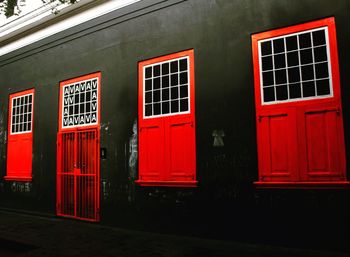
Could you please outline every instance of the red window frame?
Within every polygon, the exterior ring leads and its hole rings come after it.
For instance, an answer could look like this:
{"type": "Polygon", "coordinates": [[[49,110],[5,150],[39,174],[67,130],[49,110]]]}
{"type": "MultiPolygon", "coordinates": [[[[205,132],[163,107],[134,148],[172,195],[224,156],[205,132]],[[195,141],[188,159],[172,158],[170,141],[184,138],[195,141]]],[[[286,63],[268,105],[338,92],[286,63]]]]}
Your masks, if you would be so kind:
{"type": "MultiPolygon", "coordinates": [[[[196,157],[195,134],[195,90],[194,67],[194,50],[192,49],[139,62],[138,103],[138,115],[139,159],[139,170],[138,179],[134,182],[142,186],[192,187],[196,186],[198,182],[196,179],[196,157]],[[154,66],[160,65],[161,68],[164,63],[169,63],[169,68],[171,62],[179,59],[179,68],[178,72],[180,81],[180,59],[188,59],[187,67],[188,79],[188,94],[189,103],[187,111],[181,111],[181,100],[179,100],[179,113],[174,113],[170,110],[167,114],[153,115],[147,116],[145,110],[144,93],[145,74],[146,68],[152,66],[154,72],[154,66]],[[150,162],[157,162],[157,166],[156,170],[152,170],[150,162]],[[159,129],[154,135],[151,130],[156,128],[159,129]],[[179,157],[184,155],[187,157],[179,157]]],[[[169,91],[173,85],[171,79],[172,71],[169,69],[169,91]]],[[[159,89],[163,90],[163,84],[161,84],[159,89]]],[[[179,82],[178,87],[180,91],[181,82],[179,82]]],[[[180,92],[178,99],[181,99],[180,92]]],[[[162,113],[164,109],[162,104],[162,113]]]]}
{"type": "MultiPolygon", "coordinates": [[[[7,157],[7,173],[4,179],[14,181],[32,181],[32,147],[33,141],[34,119],[34,89],[29,89],[16,93],[10,94],[9,99],[8,127],[8,134],[7,157]],[[27,95],[31,95],[31,110],[30,115],[31,119],[30,124],[31,127],[29,131],[27,130],[20,132],[13,133],[12,128],[13,122],[12,118],[13,112],[13,99],[20,97],[27,95]],[[20,163],[18,158],[21,159],[20,163]]],[[[22,109],[21,113],[26,113],[28,118],[29,110],[22,109]]],[[[22,106],[27,105],[27,109],[29,104],[19,103],[18,106],[22,106]]],[[[25,124],[24,117],[23,120],[18,122],[20,124],[25,124]]]]}
{"type": "Polygon", "coordinates": [[[348,187],[349,183],[346,178],[345,150],[342,115],[339,68],[338,61],[338,53],[336,37],[336,29],[334,16],[323,19],[287,27],[264,32],[252,35],[252,49],[254,76],[257,131],[258,145],[259,181],[254,184],[260,187],[280,187],[284,188],[289,187],[304,187],[308,188],[313,187],[330,188],[342,186],[348,187]],[[323,27],[327,27],[328,31],[329,55],[329,59],[331,71],[330,86],[333,87],[330,96],[312,99],[298,99],[291,102],[285,101],[280,101],[269,104],[263,103],[261,81],[259,47],[259,41],[315,29],[323,27]],[[317,112],[322,109],[323,112],[335,112],[339,121],[336,126],[339,137],[336,139],[339,152],[337,162],[337,177],[331,175],[320,178],[314,180],[310,177],[306,178],[304,165],[309,165],[306,150],[300,150],[300,146],[304,143],[300,137],[300,133],[307,133],[305,128],[298,127],[296,133],[293,128],[295,120],[299,121],[301,116],[301,109],[308,104],[313,107],[303,111],[311,113],[314,111],[317,112]],[[289,141],[297,140],[300,145],[291,147],[288,151],[293,152],[291,157],[290,166],[295,172],[288,178],[278,177],[266,180],[266,166],[271,165],[268,158],[262,157],[262,152],[266,151],[265,144],[271,144],[267,140],[262,131],[267,131],[267,125],[262,129],[261,121],[267,117],[277,116],[281,114],[281,110],[285,111],[290,118],[290,123],[286,127],[285,134],[290,134],[289,141]]]}

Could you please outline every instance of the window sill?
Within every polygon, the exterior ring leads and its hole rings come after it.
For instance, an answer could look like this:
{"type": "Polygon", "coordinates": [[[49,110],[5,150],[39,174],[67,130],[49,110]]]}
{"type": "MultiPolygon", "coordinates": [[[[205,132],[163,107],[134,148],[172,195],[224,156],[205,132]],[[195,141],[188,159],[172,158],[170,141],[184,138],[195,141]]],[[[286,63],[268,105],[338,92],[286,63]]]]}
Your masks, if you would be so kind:
{"type": "Polygon", "coordinates": [[[30,176],[31,177],[19,176],[6,176],[5,175],[4,180],[9,181],[27,182],[31,182],[32,181],[32,177],[30,176]]]}
{"type": "Polygon", "coordinates": [[[350,189],[350,181],[332,181],[330,182],[254,182],[254,184],[255,188],[260,189],[350,189]]]}
{"type": "Polygon", "coordinates": [[[198,181],[148,181],[136,180],[135,183],[141,186],[154,186],[171,187],[197,187],[198,181]]]}

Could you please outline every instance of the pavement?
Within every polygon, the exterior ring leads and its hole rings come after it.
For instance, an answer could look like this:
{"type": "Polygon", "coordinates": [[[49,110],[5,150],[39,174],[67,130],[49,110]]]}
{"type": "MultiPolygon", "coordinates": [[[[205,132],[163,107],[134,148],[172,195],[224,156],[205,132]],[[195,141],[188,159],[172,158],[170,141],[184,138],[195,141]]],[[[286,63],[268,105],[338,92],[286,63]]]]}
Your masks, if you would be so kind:
{"type": "Polygon", "coordinates": [[[350,256],[350,252],[332,251],[325,251],[310,249],[301,249],[267,245],[253,244],[223,240],[206,239],[193,237],[152,233],[124,229],[98,224],[47,216],[38,216],[21,213],[0,210],[0,257],[97,257],[221,257],[304,257],[308,256],[319,257],[340,257],[350,256]]]}

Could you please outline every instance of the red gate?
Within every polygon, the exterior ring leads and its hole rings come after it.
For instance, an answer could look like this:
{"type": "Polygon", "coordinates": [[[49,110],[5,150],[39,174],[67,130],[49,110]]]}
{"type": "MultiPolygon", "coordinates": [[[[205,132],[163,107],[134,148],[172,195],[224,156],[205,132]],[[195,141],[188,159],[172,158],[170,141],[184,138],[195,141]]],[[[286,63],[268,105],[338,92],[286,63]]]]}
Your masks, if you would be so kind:
{"type": "Polygon", "coordinates": [[[66,132],[60,132],[58,135],[58,140],[57,187],[57,215],[92,221],[99,221],[99,174],[98,170],[99,164],[98,139],[99,137],[97,128],[89,130],[78,130],[66,132]]]}

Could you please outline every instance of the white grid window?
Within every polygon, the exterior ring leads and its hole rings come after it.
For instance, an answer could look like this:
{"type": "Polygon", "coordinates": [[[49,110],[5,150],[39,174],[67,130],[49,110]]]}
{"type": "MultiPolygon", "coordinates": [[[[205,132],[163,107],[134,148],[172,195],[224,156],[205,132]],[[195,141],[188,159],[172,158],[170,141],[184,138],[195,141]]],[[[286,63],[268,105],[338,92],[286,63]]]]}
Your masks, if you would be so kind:
{"type": "Polygon", "coordinates": [[[329,48],[328,31],[326,27],[315,29],[268,39],[259,41],[259,52],[261,91],[262,101],[265,104],[308,99],[322,98],[332,96],[332,87],[331,70],[329,48]]]}
{"type": "Polygon", "coordinates": [[[144,103],[144,117],[147,118],[161,116],[167,116],[182,113],[189,113],[189,90],[190,86],[189,73],[189,58],[187,57],[169,60],[168,61],[157,63],[144,67],[144,81],[143,85],[144,89],[143,91],[144,103]]]}
{"type": "Polygon", "coordinates": [[[97,77],[92,79],[77,82],[63,86],[62,121],[62,128],[67,128],[72,127],[92,125],[97,124],[98,120],[98,86],[99,82],[97,77]]]}
{"type": "Polygon", "coordinates": [[[12,100],[11,121],[11,134],[18,134],[30,132],[32,131],[32,109],[33,99],[33,95],[32,93],[30,94],[22,95],[17,97],[13,97],[12,100]]]}

